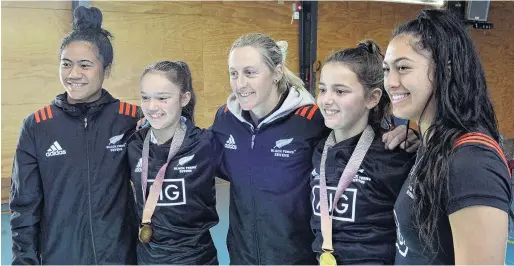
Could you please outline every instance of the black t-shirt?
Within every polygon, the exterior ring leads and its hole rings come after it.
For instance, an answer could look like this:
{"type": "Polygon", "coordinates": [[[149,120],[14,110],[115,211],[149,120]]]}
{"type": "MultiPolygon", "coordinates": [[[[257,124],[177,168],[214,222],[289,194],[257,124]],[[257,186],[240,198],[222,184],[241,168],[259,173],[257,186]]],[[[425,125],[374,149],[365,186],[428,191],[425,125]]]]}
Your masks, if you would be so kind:
{"type": "Polygon", "coordinates": [[[450,165],[448,181],[449,189],[443,196],[441,208],[443,212],[438,222],[437,231],[433,234],[438,234],[440,247],[437,252],[430,252],[422,243],[414,224],[412,207],[414,194],[413,195],[412,176],[405,182],[395,205],[395,216],[398,236],[396,245],[397,249],[395,264],[454,264],[454,251],[452,234],[448,215],[467,207],[480,205],[493,207],[508,212],[512,195],[512,185],[506,165],[495,151],[485,146],[473,143],[467,143],[457,148],[454,154],[450,159],[450,165]]]}
{"type": "MultiPolygon", "coordinates": [[[[183,142],[177,154],[170,160],[165,173],[160,194],[151,221],[153,233],[150,243],[144,244],[138,241],[137,252],[137,261],[139,265],[148,264],[197,265],[218,264],[217,253],[210,231],[219,221],[216,209],[215,172],[221,158],[221,146],[211,131],[198,128],[191,121],[187,120],[187,131],[183,142]]],[[[135,204],[139,223],[143,216],[144,204],[141,180],[142,170],[142,152],[144,140],[147,134],[152,134],[147,127],[135,134],[133,140],[128,145],[128,158],[131,168],[131,177],[135,194],[135,204]]],[[[145,196],[148,197],[152,185],[160,169],[166,163],[172,139],[161,145],[149,143],[148,177],[145,196]]]]}
{"type": "MultiPolygon", "coordinates": [[[[415,159],[415,154],[407,152],[399,148],[392,151],[385,149],[380,134],[377,134],[363,160],[352,182],[342,195],[334,211],[333,222],[333,234],[332,238],[335,258],[338,264],[394,264],[396,233],[393,212],[394,204],[402,186],[406,179],[415,159]]],[[[341,176],[362,134],[356,136],[340,142],[328,149],[325,170],[329,200],[329,206],[331,206],[341,176]]],[[[320,204],[320,187],[319,178],[321,158],[325,141],[321,141],[314,151],[313,158],[314,169],[312,173],[311,184],[311,200],[313,211],[311,226],[316,237],[311,248],[320,255],[323,241],[321,229],[320,204]]]]}

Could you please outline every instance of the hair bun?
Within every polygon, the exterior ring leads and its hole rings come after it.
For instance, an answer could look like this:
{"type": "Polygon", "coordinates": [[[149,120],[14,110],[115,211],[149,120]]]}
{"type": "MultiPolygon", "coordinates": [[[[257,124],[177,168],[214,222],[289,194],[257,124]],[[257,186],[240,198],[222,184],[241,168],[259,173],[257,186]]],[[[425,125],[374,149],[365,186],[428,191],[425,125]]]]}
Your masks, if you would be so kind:
{"type": "Polygon", "coordinates": [[[101,25],[102,27],[102,14],[99,8],[93,7],[78,6],[74,11],[73,26],[73,30],[102,30],[101,25]]]}
{"type": "Polygon", "coordinates": [[[284,63],[285,61],[287,56],[288,46],[288,42],[283,40],[281,41],[277,41],[276,43],[277,45],[280,49],[282,53],[282,59],[284,63]]]}
{"type": "Polygon", "coordinates": [[[374,41],[370,40],[362,40],[364,41],[360,41],[357,47],[360,48],[364,49],[368,52],[373,54],[377,54],[382,55],[382,53],[379,46],[374,41]]]}

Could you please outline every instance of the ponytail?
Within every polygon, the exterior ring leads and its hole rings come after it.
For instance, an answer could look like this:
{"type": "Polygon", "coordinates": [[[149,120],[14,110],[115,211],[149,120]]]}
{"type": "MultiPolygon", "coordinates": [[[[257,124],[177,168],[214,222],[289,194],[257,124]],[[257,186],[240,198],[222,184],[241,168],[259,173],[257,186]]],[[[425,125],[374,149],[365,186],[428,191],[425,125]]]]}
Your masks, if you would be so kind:
{"type": "Polygon", "coordinates": [[[365,40],[358,43],[357,48],[350,48],[341,50],[334,53],[327,58],[325,64],[333,62],[341,63],[347,66],[356,74],[367,95],[376,88],[382,89],[382,95],[377,105],[369,112],[368,124],[370,124],[377,133],[381,127],[383,119],[390,114],[390,100],[383,86],[384,75],[382,67],[382,63],[384,57],[378,45],[373,40],[365,40]]]}

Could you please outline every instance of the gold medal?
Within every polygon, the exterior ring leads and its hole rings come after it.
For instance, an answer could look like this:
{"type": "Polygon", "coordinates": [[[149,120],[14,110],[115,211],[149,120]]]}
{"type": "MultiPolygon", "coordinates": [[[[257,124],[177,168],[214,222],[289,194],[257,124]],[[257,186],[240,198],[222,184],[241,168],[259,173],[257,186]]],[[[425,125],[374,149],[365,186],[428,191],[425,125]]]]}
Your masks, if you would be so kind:
{"type": "Polygon", "coordinates": [[[321,266],[336,266],[337,264],[335,257],[330,253],[332,252],[325,251],[325,252],[321,254],[319,261],[321,266]]]}
{"type": "Polygon", "coordinates": [[[139,231],[139,239],[143,244],[149,243],[152,236],[152,228],[150,224],[143,224],[139,231]]]}

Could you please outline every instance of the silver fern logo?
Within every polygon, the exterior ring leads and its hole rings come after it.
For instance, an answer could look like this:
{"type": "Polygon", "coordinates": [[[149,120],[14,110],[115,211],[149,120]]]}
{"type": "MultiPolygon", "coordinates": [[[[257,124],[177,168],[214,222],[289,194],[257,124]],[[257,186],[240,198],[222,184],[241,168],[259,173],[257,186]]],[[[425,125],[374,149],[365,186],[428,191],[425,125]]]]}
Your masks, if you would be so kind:
{"type": "Polygon", "coordinates": [[[288,149],[281,149],[283,148],[288,145],[289,145],[293,142],[294,138],[289,138],[287,139],[281,139],[276,141],[274,148],[271,149],[271,154],[272,152],[275,157],[279,157],[288,158],[296,152],[296,150],[288,149]]]}
{"type": "Polygon", "coordinates": [[[193,154],[194,155],[187,156],[179,159],[178,165],[182,165],[181,166],[187,163],[192,160],[195,155],[193,154]]]}
{"type": "Polygon", "coordinates": [[[197,167],[197,165],[184,166],[188,163],[192,161],[195,156],[194,154],[192,155],[180,158],[176,166],[172,169],[181,173],[192,173],[197,167]]]}
{"type": "Polygon", "coordinates": [[[123,151],[124,147],[125,149],[126,144],[116,144],[121,140],[122,140],[124,136],[124,133],[122,133],[122,134],[114,136],[110,138],[109,139],[109,144],[105,148],[112,152],[116,152],[123,151]]]}
{"type": "Polygon", "coordinates": [[[293,138],[289,138],[291,139],[283,139],[276,141],[275,147],[273,148],[277,148],[279,149],[289,144],[293,141],[293,138]]]}
{"type": "Polygon", "coordinates": [[[115,144],[123,138],[124,134],[123,132],[122,134],[115,136],[111,137],[109,140],[109,145],[111,145],[115,144]]]}

